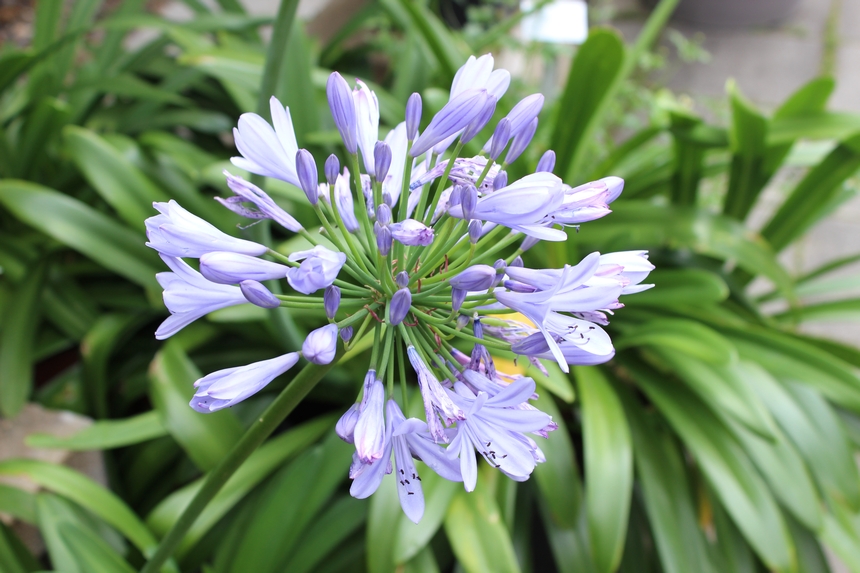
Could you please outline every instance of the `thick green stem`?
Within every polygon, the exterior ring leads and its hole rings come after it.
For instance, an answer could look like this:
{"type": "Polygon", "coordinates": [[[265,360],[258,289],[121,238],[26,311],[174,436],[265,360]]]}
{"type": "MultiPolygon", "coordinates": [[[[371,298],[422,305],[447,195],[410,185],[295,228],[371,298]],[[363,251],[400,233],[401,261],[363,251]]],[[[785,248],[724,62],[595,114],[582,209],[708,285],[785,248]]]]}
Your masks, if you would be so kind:
{"type": "Polygon", "coordinates": [[[334,365],[344,353],[339,350],[338,355],[331,364],[322,366],[313,364],[306,365],[266,410],[261,414],[227,455],[207,476],[202,486],[160,543],[156,551],[139,573],[155,573],[170,557],[187,532],[211,500],[241,465],[271,434],[334,365]]]}

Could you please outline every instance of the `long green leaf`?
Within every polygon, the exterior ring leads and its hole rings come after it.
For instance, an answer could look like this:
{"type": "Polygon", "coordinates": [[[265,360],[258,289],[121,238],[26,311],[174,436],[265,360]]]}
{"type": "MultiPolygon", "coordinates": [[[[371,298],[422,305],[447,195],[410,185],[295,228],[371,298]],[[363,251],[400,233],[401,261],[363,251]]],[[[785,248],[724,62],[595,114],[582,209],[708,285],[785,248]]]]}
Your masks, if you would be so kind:
{"type": "Polygon", "coordinates": [[[734,82],[730,82],[727,87],[732,110],[731,142],[732,162],[723,212],[727,215],[740,220],[745,219],[767,180],[768,176],[764,171],[768,123],[765,117],[755,109],[751,103],[742,96],[734,82]]]}
{"type": "Polygon", "coordinates": [[[226,410],[206,415],[199,414],[188,406],[188,401],[194,392],[192,384],[203,376],[187,356],[177,342],[170,340],[155,357],[150,368],[150,382],[151,397],[163,425],[183,448],[198,467],[204,471],[213,468],[229,451],[242,435],[242,428],[232,411],[226,410]]]}
{"type": "Polygon", "coordinates": [[[686,469],[682,453],[667,431],[655,418],[644,414],[642,405],[636,402],[628,390],[619,390],[633,438],[636,470],[641,484],[645,508],[660,558],[661,566],[666,573],[686,573],[692,571],[715,573],[706,549],[707,543],[699,527],[693,491],[686,469]]]}
{"type": "Polygon", "coordinates": [[[767,486],[759,476],[748,456],[724,425],[691,393],[683,387],[667,384],[657,376],[633,364],[627,364],[633,371],[638,384],[666,418],[692,453],[728,513],[743,535],[766,565],[777,570],[790,570],[794,565],[793,550],[786,526],[776,502],[767,486]]]}
{"type": "Polygon", "coordinates": [[[134,569],[114,551],[98,536],[86,529],[82,529],[70,523],[62,523],[59,527],[60,535],[68,541],[68,546],[85,573],[136,573],[134,569]]]}
{"type": "Polygon", "coordinates": [[[824,213],[823,207],[837,195],[843,182],[860,168],[860,134],[855,134],[841,142],[824,160],[811,170],[792,191],[787,199],[762,230],[762,235],[777,251],[781,251],[818,221],[824,213]]]}
{"type": "Polygon", "coordinates": [[[39,322],[40,313],[39,308],[40,297],[46,273],[46,264],[43,262],[36,265],[13,294],[3,316],[2,334],[0,334],[0,411],[4,416],[13,417],[20,412],[31,393],[33,382],[33,346],[39,322]]]}
{"type": "Polygon", "coordinates": [[[158,287],[154,276],[160,269],[156,264],[156,255],[144,246],[142,219],[139,233],[131,230],[81,202],[48,188],[24,181],[4,180],[0,182],[0,203],[20,220],[62,243],[78,251],[107,268],[139,285],[154,289],[158,287]]]}
{"type": "Polygon", "coordinates": [[[726,283],[719,275],[702,269],[692,268],[682,269],[658,269],[649,273],[648,282],[655,284],[654,288],[624,299],[625,305],[634,307],[643,306],[673,306],[679,303],[690,303],[701,305],[721,302],[729,296],[729,289],[726,283]]]}
{"type": "Polygon", "coordinates": [[[600,370],[587,367],[574,367],[582,407],[582,424],[586,488],[585,496],[591,546],[595,563],[600,572],[613,573],[620,563],[627,527],[633,483],[632,443],[629,429],[619,399],[600,370]]]}
{"type": "Polygon", "coordinates": [[[29,447],[40,448],[57,448],[80,451],[93,450],[103,450],[132,445],[163,436],[167,435],[167,431],[161,421],[159,413],[153,410],[124,420],[111,420],[99,421],[69,437],[59,437],[48,434],[32,434],[28,436],[26,442],[29,447]]]}
{"type": "MultiPolygon", "coordinates": [[[[461,490],[454,496],[445,519],[445,531],[457,560],[466,573],[485,573],[489,571],[496,573],[517,573],[521,571],[507,528],[501,518],[500,510],[488,487],[479,487],[471,494],[461,490]]],[[[482,464],[480,473],[485,477],[492,468],[482,464]]],[[[478,480],[485,484],[490,478],[478,480]]]]}
{"type": "Polygon", "coordinates": [[[314,571],[318,564],[325,562],[332,553],[339,550],[343,541],[362,525],[366,518],[367,506],[363,500],[359,500],[349,497],[342,497],[335,502],[307,528],[304,536],[290,556],[289,560],[282,570],[292,573],[308,573],[314,571]]]}
{"type": "Polygon", "coordinates": [[[659,348],[667,348],[678,351],[707,363],[727,365],[737,361],[738,354],[734,345],[718,332],[696,321],[676,318],[657,318],[627,331],[623,336],[616,339],[615,345],[618,350],[640,345],[647,345],[659,348]]]}
{"type": "Polygon", "coordinates": [[[558,429],[549,433],[548,438],[539,444],[548,461],[535,467],[534,476],[540,493],[552,521],[560,527],[570,529],[576,527],[582,501],[582,487],[573,444],[563,416],[550,396],[541,395],[534,406],[552,416],[554,422],[558,425],[558,429]]]}
{"type": "Polygon", "coordinates": [[[573,61],[564,91],[557,105],[555,127],[549,145],[557,154],[556,171],[567,181],[574,182],[580,158],[583,154],[582,147],[587,143],[594,124],[599,118],[598,110],[611,92],[616,79],[622,73],[625,57],[624,43],[616,31],[602,29],[591,30],[587,40],[579,49],[573,61]]]}
{"type": "Polygon", "coordinates": [[[143,552],[151,550],[156,544],[155,538],[147,527],[137,516],[118,496],[76,471],[69,468],[41,461],[20,459],[0,461],[0,475],[24,475],[35,483],[68,499],[82,506],[114,527],[143,552]]]}
{"type": "MultiPolygon", "coordinates": [[[[326,432],[330,431],[334,420],[329,417],[320,417],[288,431],[269,441],[252,454],[212,500],[185,536],[178,554],[186,552],[203,537],[219,519],[238,503],[245,495],[283,463],[315,442],[326,432]]],[[[203,484],[204,478],[201,478],[166,497],[150,513],[146,519],[148,525],[159,535],[163,535],[180,516],[203,484]]]]}

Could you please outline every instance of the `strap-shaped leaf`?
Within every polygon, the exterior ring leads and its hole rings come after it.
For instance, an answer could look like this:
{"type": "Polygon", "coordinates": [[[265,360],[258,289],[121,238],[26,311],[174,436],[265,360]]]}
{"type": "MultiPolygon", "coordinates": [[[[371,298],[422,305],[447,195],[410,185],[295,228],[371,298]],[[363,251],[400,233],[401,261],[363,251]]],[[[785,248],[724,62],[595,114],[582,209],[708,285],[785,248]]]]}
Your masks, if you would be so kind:
{"type": "Polygon", "coordinates": [[[585,462],[585,498],[590,544],[598,572],[609,573],[615,571],[621,559],[627,528],[633,483],[632,442],[630,432],[620,401],[604,375],[599,369],[591,367],[575,367],[574,372],[581,400],[583,443],[585,462]]]}
{"type": "Polygon", "coordinates": [[[99,421],[69,437],[59,437],[48,434],[32,434],[28,436],[26,442],[29,447],[40,448],[57,448],[80,451],[109,449],[131,445],[167,435],[167,431],[162,423],[158,412],[154,410],[124,420],[107,420],[99,421]]]}
{"type": "Polygon", "coordinates": [[[81,202],[51,189],[25,181],[3,180],[0,184],[0,203],[18,219],[135,283],[145,287],[158,288],[154,274],[162,270],[156,263],[157,259],[154,253],[144,245],[142,218],[139,231],[133,231],[81,202]]]}
{"type": "Polygon", "coordinates": [[[743,97],[734,82],[730,82],[727,86],[732,112],[732,123],[730,133],[732,160],[727,191],[723,211],[727,215],[743,221],[746,217],[770,176],[764,170],[768,124],[767,119],[747,100],[743,97]]]}

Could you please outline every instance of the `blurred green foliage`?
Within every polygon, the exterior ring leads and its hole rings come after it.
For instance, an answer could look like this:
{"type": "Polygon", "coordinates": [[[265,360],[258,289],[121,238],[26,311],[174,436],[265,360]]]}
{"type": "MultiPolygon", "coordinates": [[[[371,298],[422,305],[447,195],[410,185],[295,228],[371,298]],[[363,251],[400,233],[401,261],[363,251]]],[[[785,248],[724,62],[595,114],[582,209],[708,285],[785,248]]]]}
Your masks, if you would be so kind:
{"type": "MultiPolygon", "coordinates": [[[[559,153],[556,172],[572,185],[612,174],[628,182],[610,217],[590,224],[566,243],[536,248],[527,254],[529,264],[560,266],[594,250],[650,249],[656,288],[631,299],[609,326],[619,354],[606,366],[536,377],[543,390],[539,405],[560,423],[542,447],[548,459],[524,485],[484,471],[479,490],[470,495],[446,481],[427,479],[428,512],[417,527],[403,518],[389,482],[367,503],[346,494],[349,451],[331,428],[359,384],[350,363],[337,365],[273,436],[231,476],[183,538],[164,571],[467,572],[825,572],[824,545],[860,572],[860,483],[855,458],[860,442],[860,350],[801,333],[805,321],[858,316],[860,301],[849,294],[859,280],[832,274],[860,259],[860,254],[824,264],[803,276],[793,276],[777,257],[856,192],[860,153],[860,117],[826,110],[833,79],[814,79],[768,115],[727,84],[727,125],[709,123],[673,94],[630,82],[655,62],[652,48],[676,2],[663,0],[631,47],[613,29],[596,27],[572,59],[565,86],[546,108],[531,152],[511,168],[511,176],[526,174],[547,147],[559,153]],[[797,173],[762,226],[748,223],[767,186],[789,167],[797,173]]],[[[226,231],[293,250],[296,242],[262,225],[247,228],[210,198],[226,191],[220,173],[232,152],[230,130],[240,113],[257,109],[271,91],[291,107],[299,142],[321,157],[337,149],[338,139],[325,106],[324,83],[329,69],[368,79],[379,98],[383,123],[390,128],[402,119],[406,96],[419,90],[430,112],[440,108],[452,76],[466,57],[500,47],[521,15],[507,6],[484,8],[462,32],[451,32],[429,6],[408,0],[372,1],[323,46],[307,36],[286,5],[268,50],[257,28],[271,20],[247,16],[236,0],[220,0],[218,8],[186,0],[195,17],[180,24],[151,15],[140,0],[124,2],[107,15],[100,0],[38,3],[31,47],[0,50],[0,412],[12,419],[28,401],[91,415],[96,424],[71,438],[31,435],[32,446],[104,451],[109,488],[65,467],[28,460],[0,461],[0,475],[25,475],[43,488],[38,494],[0,484],[0,511],[41,530],[48,554],[32,556],[6,525],[0,524],[0,571],[118,572],[139,569],[214,470],[287,380],[229,411],[201,417],[185,405],[199,373],[255,360],[289,347],[318,317],[227,311],[198,322],[164,345],[151,337],[164,312],[155,278],[162,265],[142,243],[151,202],[173,198],[226,231]]],[[[266,188],[291,211],[305,210],[300,190],[271,181],[266,188]]],[[[534,88],[517,80],[499,106],[501,114],[534,88]]],[[[691,59],[703,58],[694,43],[672,35],[669,39],[691,59]]]]}

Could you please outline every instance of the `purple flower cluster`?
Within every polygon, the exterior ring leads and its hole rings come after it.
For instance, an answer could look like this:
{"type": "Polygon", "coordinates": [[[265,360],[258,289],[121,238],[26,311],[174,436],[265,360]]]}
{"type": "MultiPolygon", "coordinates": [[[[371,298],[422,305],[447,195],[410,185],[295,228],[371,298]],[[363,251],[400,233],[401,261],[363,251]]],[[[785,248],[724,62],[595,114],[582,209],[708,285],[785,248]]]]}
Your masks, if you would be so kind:
{"type": "Polygon", "coordinates": [[[642,283],[653,268],[644,251],[589,255],[577,264],[553,269],[525,268],[521,255],[540,240],[567,241],[566,229],[605,216],[623,188],[623,180],[613,176],[571,188],[553,173],[555,153],[546,150],[533,173],[510,181],[506,169],[525,152],[535,135],[545,98],[538,93],[523,98],[493,128],[490,124],[511,80],[509,72],[495,68],[492,56],[471,57],[455,76],[447,103],[423,124],[421,95],[413,93],[406,105],[405,120],[380,140],[379,105],[375,92],[358,79],[354,86],[334,72],[325,86],[333,120],[348,154],[344,163],[334,154],[323,161],[298,146],[288,108],[271,98],[271,124],[255,113],[242,114],[233,135],[240,155],[232,160],[235,167],[259,176],[279,179],[303,191],[316,217],[322,235],[309,233],[301,222],[261,189],[242,177],[225,172],[231,195],[216,199],[231,211],[251,219],[268,219],[309,242],[307,249],[286,253],[223,232],[173,202],[154,204],[160,214],[146,220],[148,246],[158,251],[171,271],[158,274],[169,316],[155,334],[164,340],[204,315],[233,305],[250,304],[269,309],[287,306],[322,324],[308,335],[298,350],[268,360],[211,373],[197,381],[191,407],[200,412],[213,412],[249,398],[303,359],[314,365],[332,364],[342,351],[371,340],[373,348],[359,395],[335,426],[339,436],[356,447],[349,473],[352,495],[363,499],[376,491],[385,475],[393,472],[404,513],[417,523],[425,512],[420,473],[428,469],[473,491],[477,480],[477,454],[512,480],[524,481],[545,458],[535,439],[557,429],[550,417],[530,404],[537,396],[534,378],[498,371],[493,356],[498,351],[514,352],[546,374],[542,360],[554,360],[566,373],[571,365],[597,365],[613,358],[614,348],[604,327],[613,311],[623,307],[618,298],[651,287],[642,283]],[[460,157],[465,143],[484,136],[482,151],[475,157],[460,157]],[[410,397],[419,399],[424,418],[408,417],[410,397]],[[198,259],[197,270],[182,259],[198,259]],[[317,165],[324,165],[322,183],[317,165]]]}

